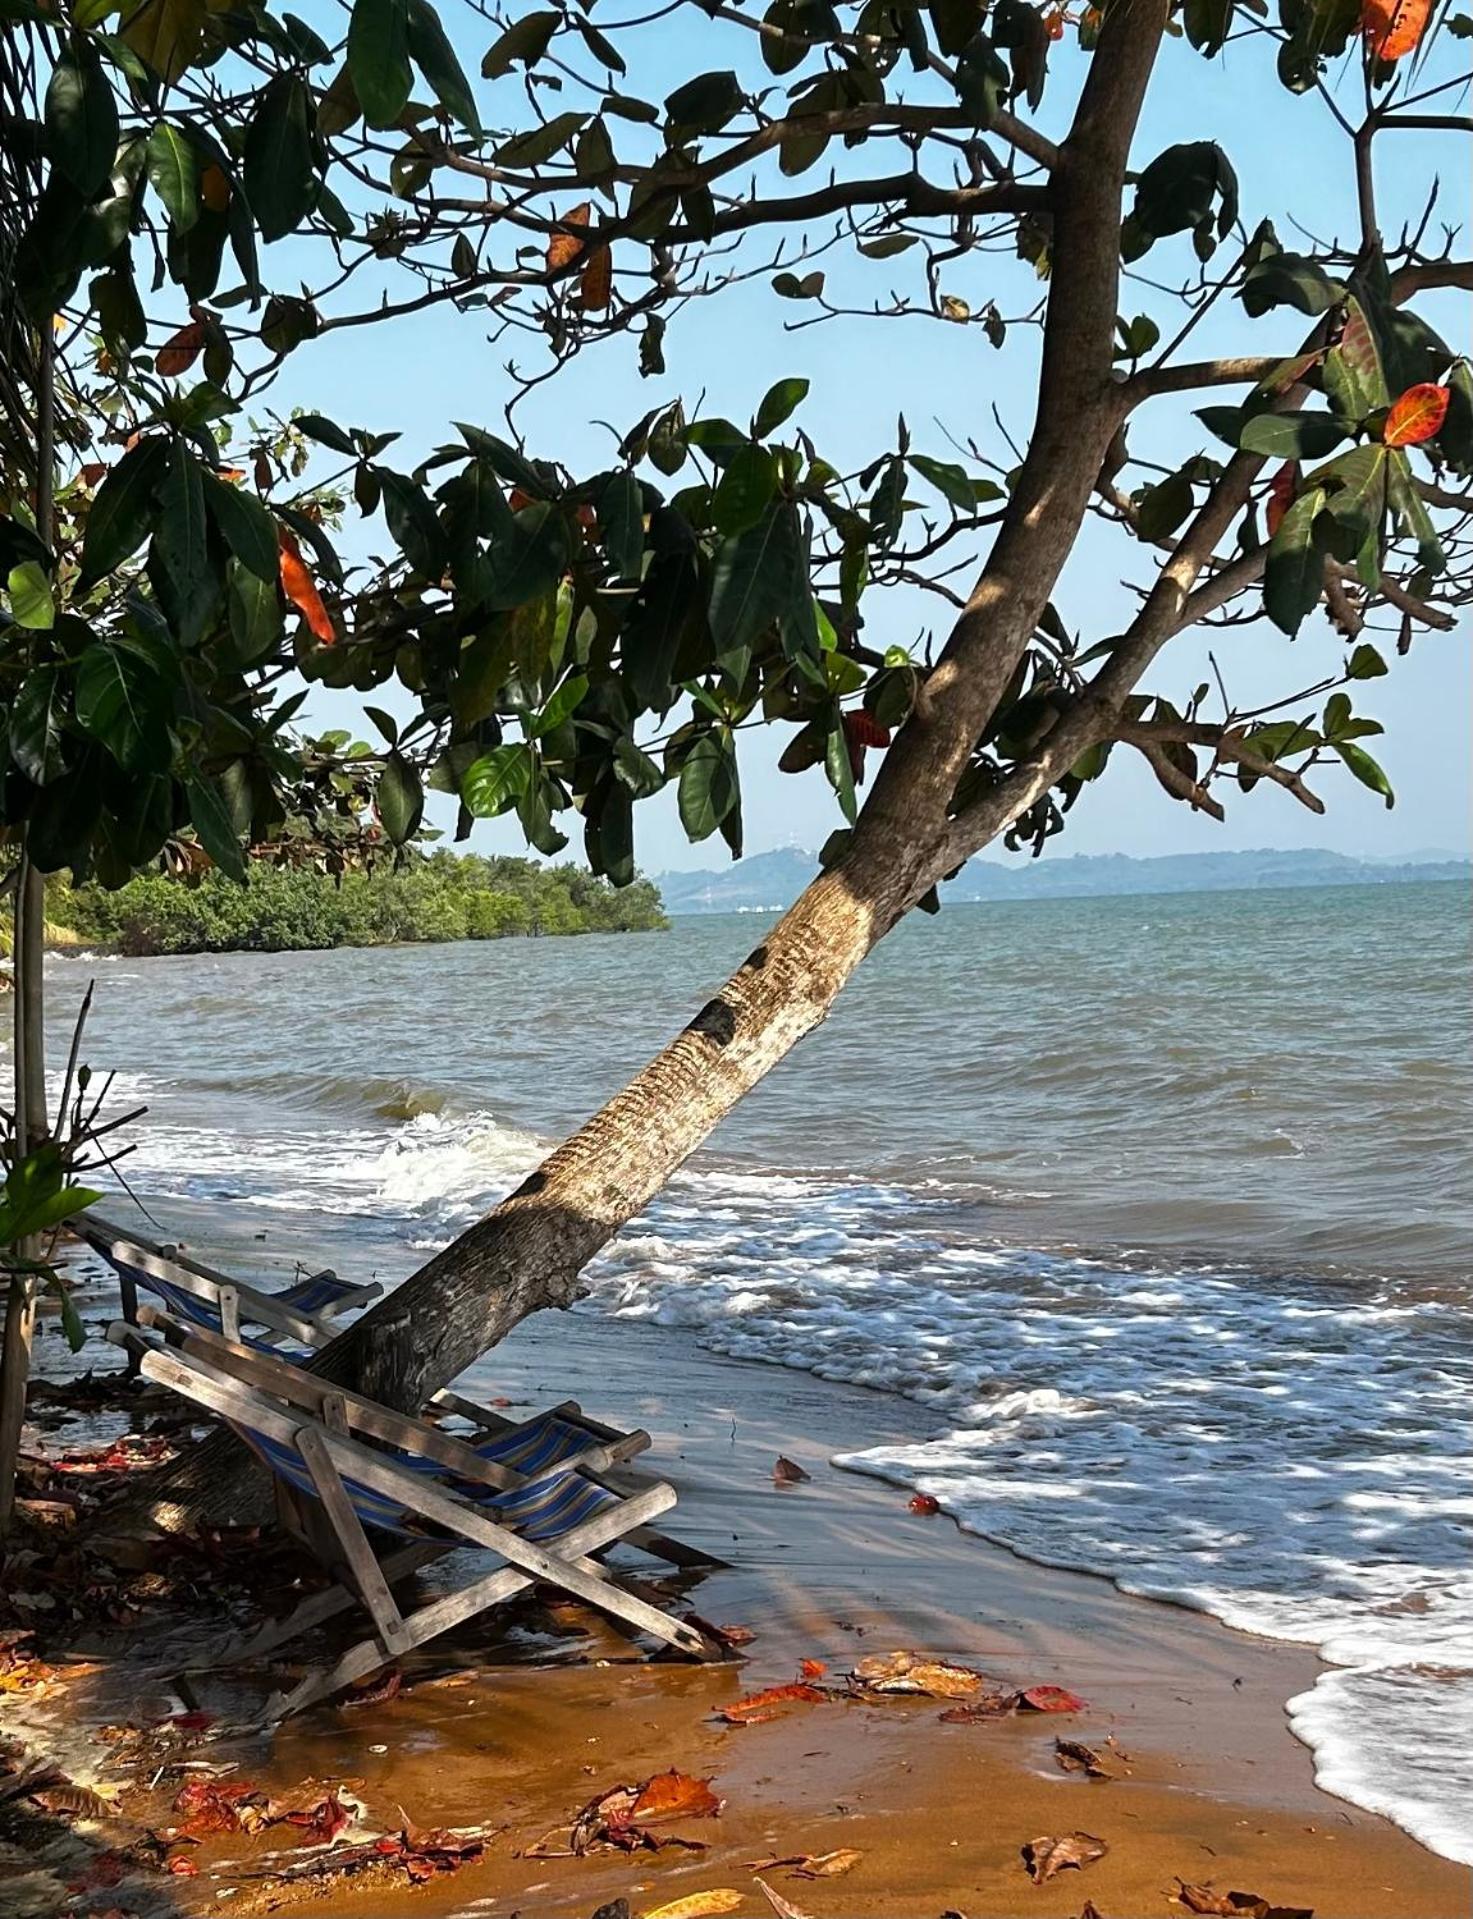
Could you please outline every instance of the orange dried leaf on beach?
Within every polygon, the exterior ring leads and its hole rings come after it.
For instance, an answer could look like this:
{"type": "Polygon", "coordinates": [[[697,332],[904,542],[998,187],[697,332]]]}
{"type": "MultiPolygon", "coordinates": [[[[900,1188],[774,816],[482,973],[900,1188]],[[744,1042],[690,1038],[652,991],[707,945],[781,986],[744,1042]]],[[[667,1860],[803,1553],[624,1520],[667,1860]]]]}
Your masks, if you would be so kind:
{"type": "Polygon", "coordinates": [[[940,1512],[939,1502],[934,1496],[923,1493],[917,1493],[908,1500],[908,1509],[911,1513],[922,1516],[934,1516],[940,1512]]]}
{"type": "MultiPolygon", "coordinates": [[[[570,265],[584,253],[586,241],[577,234],[560,232],[550,236],[546,251],[546,265],[549,272],[559,271],[570,265]]],[[[564,226],[588,227],[592,210],[591,203],[585,202],[576,206],[561,218],[564,226]]]]}
{"type": "Polygon", "coordinates": [[[1394,448],[1421,444],[1434,436],[1442,427],[1450,401],[1450,388],[1433,383],[1422,383],[1409,388],[1391,405],[1383,431],[1383,444],[1394,448]]]}
{"type": "Polygon", "coordinates": [[[1060,1686],[1044,1684],[1024,1689],[1018,1693],[1018,1701],[1020,1705],[1036,1711],[1060,1713],[1076,1713],[1087,1709],[1087,1703],[1077,1695],[1060,1686]]]}
{"type": "Polygon", "coordinates": [[[1365,0],[1361,16],[1362,32],[1369,50],[1375,58],[1388,62],[1395,61],[1416,49],[1426,29],[1431,10],[1431,0],[1365,0]]]}
{"type": "Polygon", "coordinates": [[[805,1658],[800,1661],[799,1668],[799,1680],[811,1682],[816,1681],[824,1676],[827,1670],[826,1662],[812,1658],[805,1658]]]}
{"type": "Polygon", "coordinates": [[[1175,1899],[1194,1914],[1212,1915],[1212,1919],[1313,1919],[1313,1908],[1278,1906],[1257,1894],[1233,1890],[1220,1893],[1205,1885],[1189,1883],[1179,1879],[1175,1899]]]}
{"type": "Polygon", "coordinates": [[[928,1661],[911,1652],[901,1650],[889,1654],[868,1656],[858,1662],[850,1675],[851,1683],[863,1691],[883,1693],[917,1693],[933,1697],[966,1698],[976,1694],[984,1688],[984,1675],[972,1669],[939,1661],[928,1661]]]}
{"type": "Polygon", "coordinates": [[[988,1691],[969,1701],[947,1709],[938,1716],[939,1723],[962,1724],[993,1720],[1013,1715],[1016,1711],[1018,1695],[1014,1689],[988,1691]]]}
{"type": "Polygon", "coordinates": [[[795,1876],[811,1879],[837,1877],[846,1874],[859,1862],[863,1855],[859,1849],[841,1848],[818,1855],[807,1855],[794,1863],[795,1876]]]}
{"type": "Polygon", "coordinates": [[[716,1709],[716,1716],[733,1725],[759,1723],[777,1716],[783,1706],[794,1703],[821,1702],[828,1697],[827,1693],[812,1684],[798,1682],[763,1689],[716,1709]]]}
{"type": "Polygon", "coordinates": [[[1108,1779],[1115,1777],[1096,1750],[1080,1742],[1061,1739],[1055,1739],[1055,1759],[1060,1769],[1069,1772],[1082,1772],[1091,1778],[1108,1779]]]}
{"type": "Polygon", "coordinates": [[[652,1909],[643,1915],[643,1919],[709,1919],[709,1915],[717,1915],[732,1912],[742,1905],[745,1896],[740,1890],[729,1888],[715,1888],[706,1891],[694,1893],[652,1909]]]}
{"type": "Polygon", "coordinates": [[[314,636],[326,645],[335,645],[337,636],[318,589],[301,557],[297,541],[286,527],[278,526],[281,585],[287,597],[303,616],[314,636]]]}
{"type": "Polygon", "coordinates": [[[1106,1842],[1083,1831],[1076,1830],[1060,1836],[1043,1835],[1027,1843],[1021,1848],[1024,1863],[1035,1884],[1044,1884],[1066,1868],[1082,1869],[1105,1855],[1108,1850],[1106,1842]]]}
{"type": "Polygon", "coordinates": [[[176,332],[159,350],[155,357],[155,369],[161,377],[171,378],[180,376],[188,370],[203,349],[205,342],[205,328],[199,322],[191,322],[176,332]]]}
{"type": "Polygon", "coordinates": [[[776,1891],[758,1875],[754,1881],[779,1919],[812,1919],[811,1915],[776,1891]]]}
{"type": "Polygon", "coordinates": [[[785,1456],[778,1456],[773,1469],[773,1480],[779,1484],[795,1484],[809,1481],[811,1476],[804,1468],[785,1456]]]}
{"type": "Polygon", "coordinates": [[[350,1822],[351,1812],[333,1789],[321,1800],[312,1806],[286,1814],[284,1822],[305,1830],[309,1843],[330,1844],[350,1822]]]}
{"type": "Polygon", "coordinates": [[[710,1781],[672,1770],[655,1775],[639,1789],[630,1809],[629,1818],[634,1823],[643,1824],[671,1818],[716,1816],[720,1811],[723,1803],[713,1790],[710,1781]]]}

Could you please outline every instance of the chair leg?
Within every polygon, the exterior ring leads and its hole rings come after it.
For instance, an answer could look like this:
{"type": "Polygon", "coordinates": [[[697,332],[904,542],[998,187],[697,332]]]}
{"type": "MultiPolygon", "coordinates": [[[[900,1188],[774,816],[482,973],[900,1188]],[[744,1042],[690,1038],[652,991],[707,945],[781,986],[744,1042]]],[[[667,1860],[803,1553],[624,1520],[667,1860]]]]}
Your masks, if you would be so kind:
{"type": "MultiPolygon", "coordinates": [[[[184,1670],[192,1672],[210,1671],[231,1667],[268,1654],[324,1624],[360,1602],[358,1594],[348,1586],[336,1585],[303,1599],[290,1614],[225,1640],[197,1665],[192,1664],[184,1670]]],[[[441,1542],[419,1542],[395,1553],[382,1563],[382,1574],[386,1584],[394,1585],[450,1550],[441,1542]]]]}

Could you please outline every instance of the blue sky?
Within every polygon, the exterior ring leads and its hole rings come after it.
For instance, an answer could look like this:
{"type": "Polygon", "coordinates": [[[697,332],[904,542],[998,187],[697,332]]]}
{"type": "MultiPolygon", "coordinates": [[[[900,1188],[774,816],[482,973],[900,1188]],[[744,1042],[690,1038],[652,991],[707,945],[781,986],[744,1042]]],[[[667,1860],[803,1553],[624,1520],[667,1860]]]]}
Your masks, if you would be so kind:
{"type": "MultiPolygon", "coordinates": [[[[801,373],[812,387],[798,420],[835,464],[858,463],[894,445],[896,413],[905,412],[917,451],[949,454],[943,429],[1011,465],[992,407],[1020,440],[1029,428],[1034,337],[1019,328],[997,354],[976,326],[856,319],[790,332],[802,310],[772,294],[766,276],[689,308],[670,325],[667,378],[641,382],[628,338],[579,359],[518,413],[531,450],[586,472],[609,462],[613,446],[599,419],[624,427],[657,402],[705,394],[703,410],[745,419],[774,378],[801,373]]],[[[1398,792],[1395,810],[1342,774],[1327,770],[1319,785],[1329,813],[1316,818],[1276,788],[1238,797],[1220,826],[1167,799],[1137,757],[1121,751],[1072,814],[1061,851],[1147,854],[1205,848],[1318,845],[1379,855],[1466,845],[1469,796],[1467,721],[1473,687],[1466,633],[1422,635],[1389,676],[1357,691],[1357,706],[1387,726],[1377,750],[1398,792]]],[[[1354,201],[1348,143],[1316,97],[1291,98],[1272,80],[1263,48],[1236,49],[1212,64],[1176,42],[1165,49],[1134,152],[1140,165],[1174,141],[1214,138],[1225,147],[1240,173],[1245,224],[1270,216],[1293,246],[1292,213],[1319,234],[1353,235],[1354,201]]],[[[536,341],[488,343],[484,316],[443,309],[383,326],[344,330],[295,355],[272,403],[309,405],[350,424],[404,433],[390,459],[407,467],[464,419],[496,429],[511,389],[502,368],[510,350],[530,369],[538,364],[536,341]]],[[[1209,642],[1241,707],[1333,671],[1342,650],[1324,620],[1314,619],[1292,645],[1266,624],[1177,641],[1149,685],[1179,698],[1208,675],[1209,642]]],[[[774,764],[790,728],[746,734],[742,753],[747,849],[820,844],[839,819],[823,775],[780,776],[774,764]]],[[[1439,221],[1465,226],[1469,192],[1461,155],[1446,135],[1383,135],[1378,148],[1382,225],[1389,238],[1418,213],[1440,170],[1439,221]]],[[[1117,530],[1089,526],[1056,595],[1065,618],[1089,643],[1120,628],[1135,603],[1125,581],[1149,576],[1117,530]]],[[[695,24],[650,33],[626,85],[656,99],[693,71],[738,64],[748,35],[695,24]]],[[[722,844],[688,845],[668,794],[638,809],[637,854],[646,871],[722,864],[722,844]]],[[[1030,269],[999,255],[965,260],[946,286],[978,311],[992,298],[1006,315],[1023,311],[1038,295],[1030,269]]],[[[1250,324],[1233,301],[1199,330],[1197,353],[1294,350],[1297,316],[1279,313],[1250,324]]],[[[1204,441],[1189,409],[1212,396],[1156,404],[1132,438],[1132,448],[1174,463],[1204,441]]],[[[897,286],[915,292],[909,257],[878,264],[837,253],[824,259],[832,290],[868,301],[897,286]]],[[[926,626],[944,636],[944,605],[895,594],[866,607],[873,640],[911,644],[926,626]]],[[[1139,267],[1161,281],[1187,276],[1190,250],[1182,239],[1160,243],[1139,267]]],[[[510,125],[525,109],[515,79],[480,88],[488,121],[510,125]]],[[[1057,56],[1045,120],[1062,119],[1082,60],[1066,48],[1057,56]]],[[[1456,344],[1468,331],[1456,296],[1440,295],[1418,306],[1456,344]]],[[[1141,283],[1123,292],[1124,311],[1152,313],[1169,328],[1176,303],[1141,283]]],[[[515,826],[484,821],[470,843],[477,850],[518,850],[515,826]]],[[[309,710],[325,723],[351,724],[352,702],[318,692],[309,710]]],[[[452,5],[444,11],[473,73],[490,31],[459,32],[452,5]]],[[[355,521],[342,542],[350,556],[374,544],[355,521]]],[[[1435,78],[1453,69],[1451,55],[1437,54],[1435,78]]]]}

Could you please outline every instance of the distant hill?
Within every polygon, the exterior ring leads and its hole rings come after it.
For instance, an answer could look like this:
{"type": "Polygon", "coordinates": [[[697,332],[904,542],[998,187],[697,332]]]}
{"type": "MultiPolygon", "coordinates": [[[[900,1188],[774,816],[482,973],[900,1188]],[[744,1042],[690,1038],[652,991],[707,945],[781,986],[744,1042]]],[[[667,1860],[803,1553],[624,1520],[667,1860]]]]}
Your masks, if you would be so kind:
{"type": "MultiPolygon", "coordinates": [[[[1180,854],[1143,858],[1115,855],[1049,857],[1016,866],[976,858],[942,893],[951,902],[1234,890],[1273,889],[1329,885],[1380,885],[1470,878],[1473,868],[1467,860],[1435,856],[1402,862],[1361,859],[1320,849],[1266,850],[1180,854]]],[[[818,866],[815,853],[788,848],[755,855],[718,870],[665,873],[656,881],[668,914],[774,911],[786,907],[805,886],[818,866]]]]}

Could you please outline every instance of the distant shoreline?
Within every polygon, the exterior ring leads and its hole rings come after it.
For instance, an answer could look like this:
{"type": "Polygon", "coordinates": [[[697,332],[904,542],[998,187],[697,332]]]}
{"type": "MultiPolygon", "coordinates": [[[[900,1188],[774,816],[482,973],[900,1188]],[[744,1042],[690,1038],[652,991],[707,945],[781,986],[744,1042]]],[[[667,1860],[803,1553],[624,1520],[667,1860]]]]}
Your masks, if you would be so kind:
{"type": "MultiPolygon", "coordinates": [[[[940,891],[942,906],[1045,900],[1296,890],[1331,887],[1473,882],[1473,862],[1456,858],[1384,863],[1306,849],[1136,858],[1123,855],[1075,856],[1016,867],[978,860],[940,891]]],[[[749,858],[717,872],[664,873],[656,879],[667,915],[684,917],[734,912],[777,912],[785,909],[817,870],[817,856],[795,849],[783,849],[749,858]]]]}

